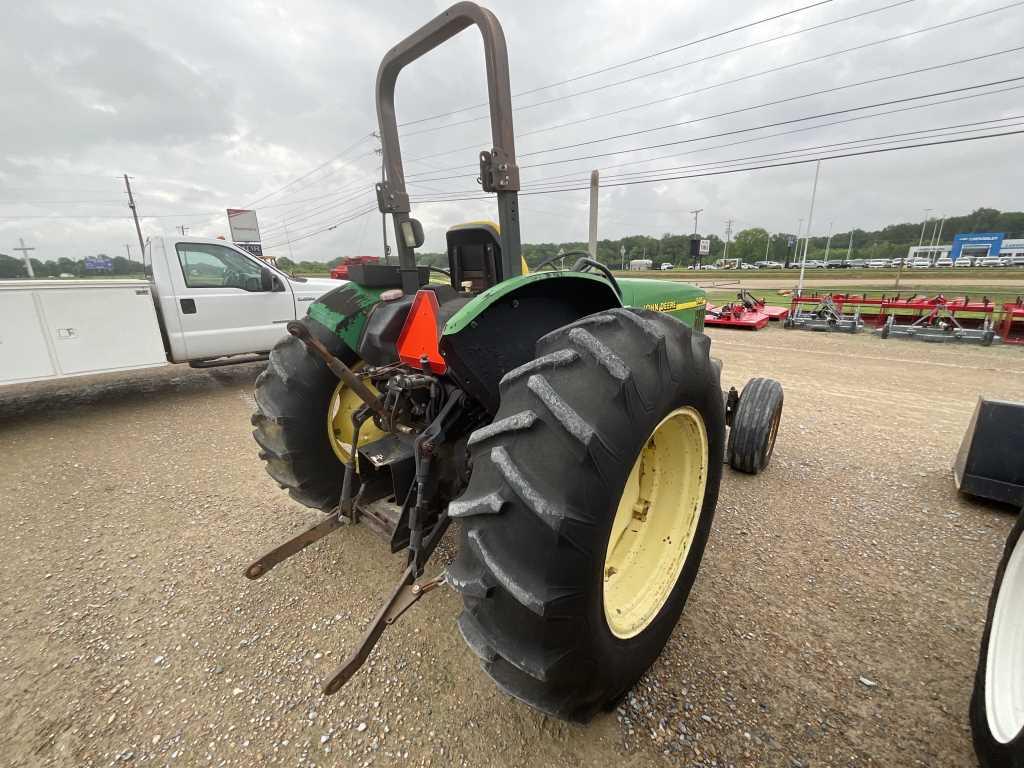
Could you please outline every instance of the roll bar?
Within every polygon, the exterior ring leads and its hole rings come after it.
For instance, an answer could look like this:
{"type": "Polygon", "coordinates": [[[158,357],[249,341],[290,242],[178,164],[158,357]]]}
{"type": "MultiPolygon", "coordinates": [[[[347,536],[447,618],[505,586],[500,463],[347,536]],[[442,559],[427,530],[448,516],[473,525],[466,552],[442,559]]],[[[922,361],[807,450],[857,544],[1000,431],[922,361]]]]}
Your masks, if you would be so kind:
{"type": "Polygon", "coordinates": [[[506,279],[521,274],[521,252],[518,205],[519,171],[515,161],[514,135],[507,51],[502,28],[494,14],[472,2],[458,2],[388,51],[379,67],[376,84],[376,104],[382,149],[385,180],[377,185],[378,206],[382,213],[393,214],[403,289],[408,295],[419,288],[414,249],[406,240],[413,230],[410,215],[410,204],[405,181],[394,101],[397,78],[403,68],[471,25],[477,25],[483,38],[493,147],[490,151],[480,151],[480,180],[484,192],[497,192],[501,243],[502,277],[506,279]]]}

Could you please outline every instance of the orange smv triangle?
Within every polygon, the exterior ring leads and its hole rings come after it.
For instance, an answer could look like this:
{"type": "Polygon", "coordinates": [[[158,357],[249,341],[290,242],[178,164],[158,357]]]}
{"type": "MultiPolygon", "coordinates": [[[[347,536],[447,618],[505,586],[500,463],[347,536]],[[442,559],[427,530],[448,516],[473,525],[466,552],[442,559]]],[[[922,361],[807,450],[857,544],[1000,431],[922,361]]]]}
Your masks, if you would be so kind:
{"type": "Polygon", "coordinates": [[[398,339],[397,346],[400,360],[407,365],[422,369],[428,367],[433,373],[444,374],[447,369],[447,365],[439,350],[439,306],[435,293],[428,290],[418,290],[409,313],[398,339]],[[425,358],[427,366],[423,364],[425,358]]]}

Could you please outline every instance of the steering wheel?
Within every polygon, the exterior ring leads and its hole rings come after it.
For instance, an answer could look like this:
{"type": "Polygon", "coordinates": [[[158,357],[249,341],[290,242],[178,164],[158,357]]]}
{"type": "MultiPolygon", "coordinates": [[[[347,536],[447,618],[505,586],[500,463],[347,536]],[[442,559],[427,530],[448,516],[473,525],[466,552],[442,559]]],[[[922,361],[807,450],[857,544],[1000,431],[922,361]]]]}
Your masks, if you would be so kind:
{"type": "Polygon", "coordinates": [[[607,266],[594,259],[587,257],[576,260],[571,271],[588,272],[595,269],[601,272],[608,280],[621,300],[623,294],[621,288],[612,273],[607,266]]]}

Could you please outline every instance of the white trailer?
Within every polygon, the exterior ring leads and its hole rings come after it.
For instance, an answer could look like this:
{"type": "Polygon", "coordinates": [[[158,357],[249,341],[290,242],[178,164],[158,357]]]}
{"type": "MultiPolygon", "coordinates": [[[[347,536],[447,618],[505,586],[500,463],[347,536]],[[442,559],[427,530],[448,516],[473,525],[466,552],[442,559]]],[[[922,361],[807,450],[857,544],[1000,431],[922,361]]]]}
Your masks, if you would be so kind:
{"type": "Polygon", "coordinates": [[[151,279],[14,280],[0,281],[0,386],[99,373],[124,371],[185,362],[195,365],[232,361],[236,356],[267,353],[286,332],[286,322],[304,316],[309,303],[342,283],[338,280],[294,278],[228,242],[200,238],[153,239],[147,243],[146,266],[151,279]]]}

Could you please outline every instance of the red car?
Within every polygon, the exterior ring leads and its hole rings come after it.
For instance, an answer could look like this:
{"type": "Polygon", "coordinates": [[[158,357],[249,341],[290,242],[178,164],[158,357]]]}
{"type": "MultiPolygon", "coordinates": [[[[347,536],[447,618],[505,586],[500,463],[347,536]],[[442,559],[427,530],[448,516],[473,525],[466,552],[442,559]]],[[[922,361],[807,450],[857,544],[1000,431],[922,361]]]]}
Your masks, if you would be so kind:
{"type": "Polygon", "coordinates": [[[330,277],[336,279],[348,279],[348,268],[353,265],[379,263],[381,257],[375,256],[350,256],[343,259],[342,263],[330,270],[330,277]]]}

